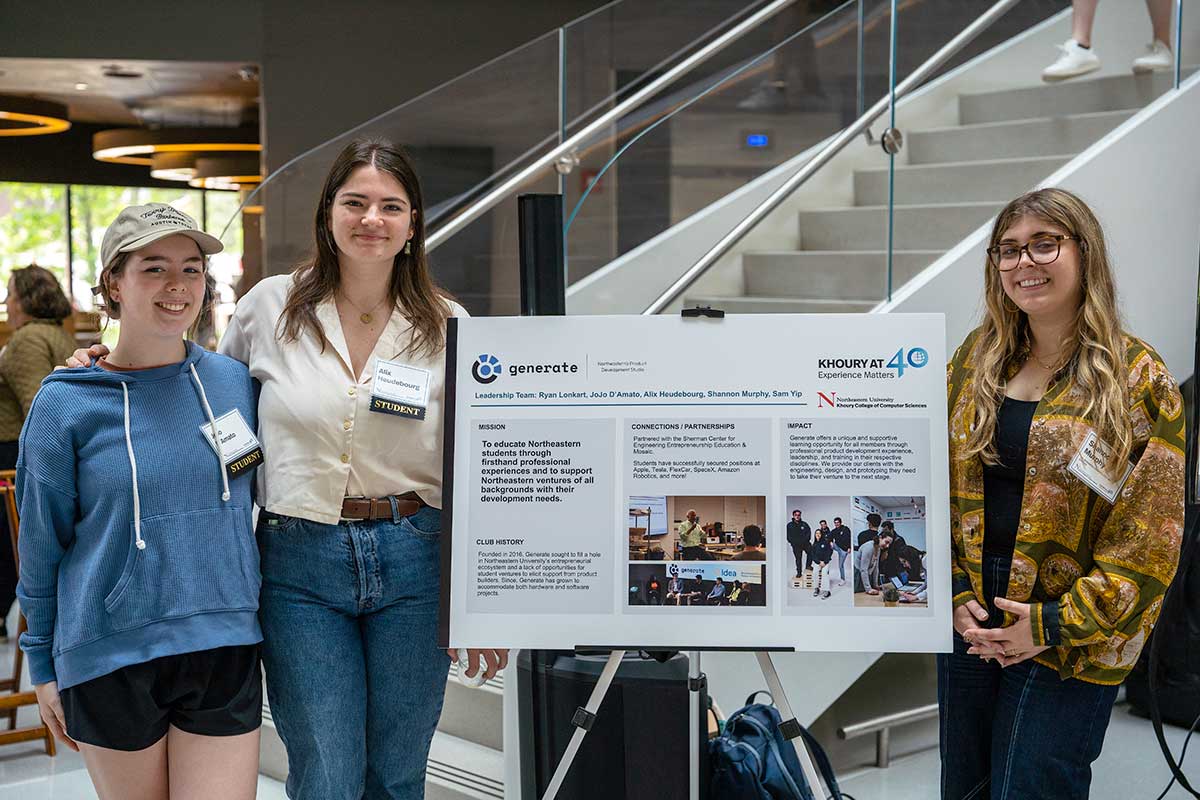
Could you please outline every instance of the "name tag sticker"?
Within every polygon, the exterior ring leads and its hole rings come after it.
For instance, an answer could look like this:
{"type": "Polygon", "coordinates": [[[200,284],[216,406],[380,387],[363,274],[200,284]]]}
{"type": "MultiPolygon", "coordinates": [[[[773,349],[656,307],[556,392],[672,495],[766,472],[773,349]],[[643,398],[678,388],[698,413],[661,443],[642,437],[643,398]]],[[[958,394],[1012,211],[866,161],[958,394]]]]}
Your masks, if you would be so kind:
{"type": "Polygon", "coordinates": [[[425,419],[431,378],[431,371],[391,361],[377,358],[375,362],[370,411],[421,420],[425,419]]]}
{"type": "MultiPolygon", "coordinates": [[[[234,477],[259,464],[264,460],[261,446],[255,434],[249,427],[237,408],[216,418],[216,425],[221,444],[221,450],[229,476],[234,477]]],[[[206,423],[198,426],[206,442],[217,452],[217,447],[213,440],[212,426],[206,423]]]]}
{"type": "Polygon", "coordinates": [[[1133,463],[1127,463],[1119,479],[1115,479],[1106,469],[1106,464],[1112,451],[1111,447],[1097,436],[1096,431],[1091,431],[1084,440],[1080,448],[1068,464],[1069,471],[1110,503],[1114,503],[1120,490],[1133,469],[1133,463]]]}

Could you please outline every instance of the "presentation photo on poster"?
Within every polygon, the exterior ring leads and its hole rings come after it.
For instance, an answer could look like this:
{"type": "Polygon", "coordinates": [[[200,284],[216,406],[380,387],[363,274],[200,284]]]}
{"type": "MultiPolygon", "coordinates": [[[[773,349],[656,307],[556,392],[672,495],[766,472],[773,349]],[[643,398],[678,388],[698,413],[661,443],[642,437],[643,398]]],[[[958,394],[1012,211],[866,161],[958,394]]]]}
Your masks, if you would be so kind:
{"type": "Polygon", "coordinates": [[[838,651],[942,651],[950,647],[949,548],[943,319],[938,315],[745,315],[708,320],[671,317],[465,318],[451,320],[448,328],[441,639],[448,646],[568,647],[779,648],[838,651]],[[835,333],[852,324],[854,337],[835,333]]]}

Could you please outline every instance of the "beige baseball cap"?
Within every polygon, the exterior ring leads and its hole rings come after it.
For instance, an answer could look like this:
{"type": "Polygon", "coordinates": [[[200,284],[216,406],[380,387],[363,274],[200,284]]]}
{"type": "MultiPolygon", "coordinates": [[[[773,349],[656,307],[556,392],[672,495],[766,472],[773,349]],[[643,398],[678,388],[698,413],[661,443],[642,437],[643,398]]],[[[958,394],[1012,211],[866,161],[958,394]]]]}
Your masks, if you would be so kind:
{"type": "Polygon", "coordinates": [[[135,251],[165,237],[177,234],[185,235],[195,241],[203,254],[209,255],[223,251],[223,246],[219,239],[200,230],[196,222],[188,215],[169,205],[160,202],[126,207],[106,230],[101,247],[101,267],[107,267],[119,254],[135,251]]]}

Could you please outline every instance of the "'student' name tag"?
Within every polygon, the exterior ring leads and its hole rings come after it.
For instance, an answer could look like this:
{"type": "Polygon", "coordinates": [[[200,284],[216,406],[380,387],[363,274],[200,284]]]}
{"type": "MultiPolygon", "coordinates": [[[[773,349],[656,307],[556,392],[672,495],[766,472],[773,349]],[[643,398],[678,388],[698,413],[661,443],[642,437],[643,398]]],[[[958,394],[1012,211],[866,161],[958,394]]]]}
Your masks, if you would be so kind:
{"type": "MultiPolygon", "coordinates": [[[[237,408],[215,419],[216,425],[221,444],[220,454],[224,457],[226,469],[232,478],[263,462],[263,454],[261,446],[255,434],[249,427],[237,408]]],[[[210,424],[206,423],[198,426],[206,442],[217,452],[210,424]]]]}
{"type": "Polygon", "coordinates": [[[1080,448],[1067,465],[1069,471],[1110,503],[1114,503],[1120,490],[1133,469],[1133,463],[1126,464],[1118,479],[1107,471],[1105,466],[1112,451],[1111,447],[1097,436],[1096,431],[1091,431],[1084,440],[1080,448]]]}
{"type": "Polygon", "coordinates": [[[430,370],[410,366],[376,357],[370,407],[370,411],[421,420],[425,419],[431,378],[430,370]]]}

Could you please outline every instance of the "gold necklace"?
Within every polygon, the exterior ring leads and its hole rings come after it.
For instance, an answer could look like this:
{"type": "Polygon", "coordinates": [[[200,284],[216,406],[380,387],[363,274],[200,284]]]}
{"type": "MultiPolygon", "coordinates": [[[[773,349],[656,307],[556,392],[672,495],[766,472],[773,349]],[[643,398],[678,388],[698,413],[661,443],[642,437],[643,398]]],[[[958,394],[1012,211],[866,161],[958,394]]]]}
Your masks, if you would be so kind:
{"type": "MultiPolygon", "coordinates": [[[[1030,356],[1034,359],[1036,363],[1049,373],[1056,374],[1061,367],[1056,363],[1053,365],[1048,364],[1041,360],[1033,351],[1031,346],[1028,351],[1030,356]]],[[[1061,356],[1062,350],[1061,348],[1054,354],[1057,356],[1061,356]]]]}
{"type": "Polygon", "coordinates": [[[341,297],[348,302],[356,310],[360,312],[359,320],[366,325],[371,325],[374,319],[373,312],[386,301],[387,297],[383,298],[373,307],[368,311],[364,311],[343,292],[341,297]]]}

